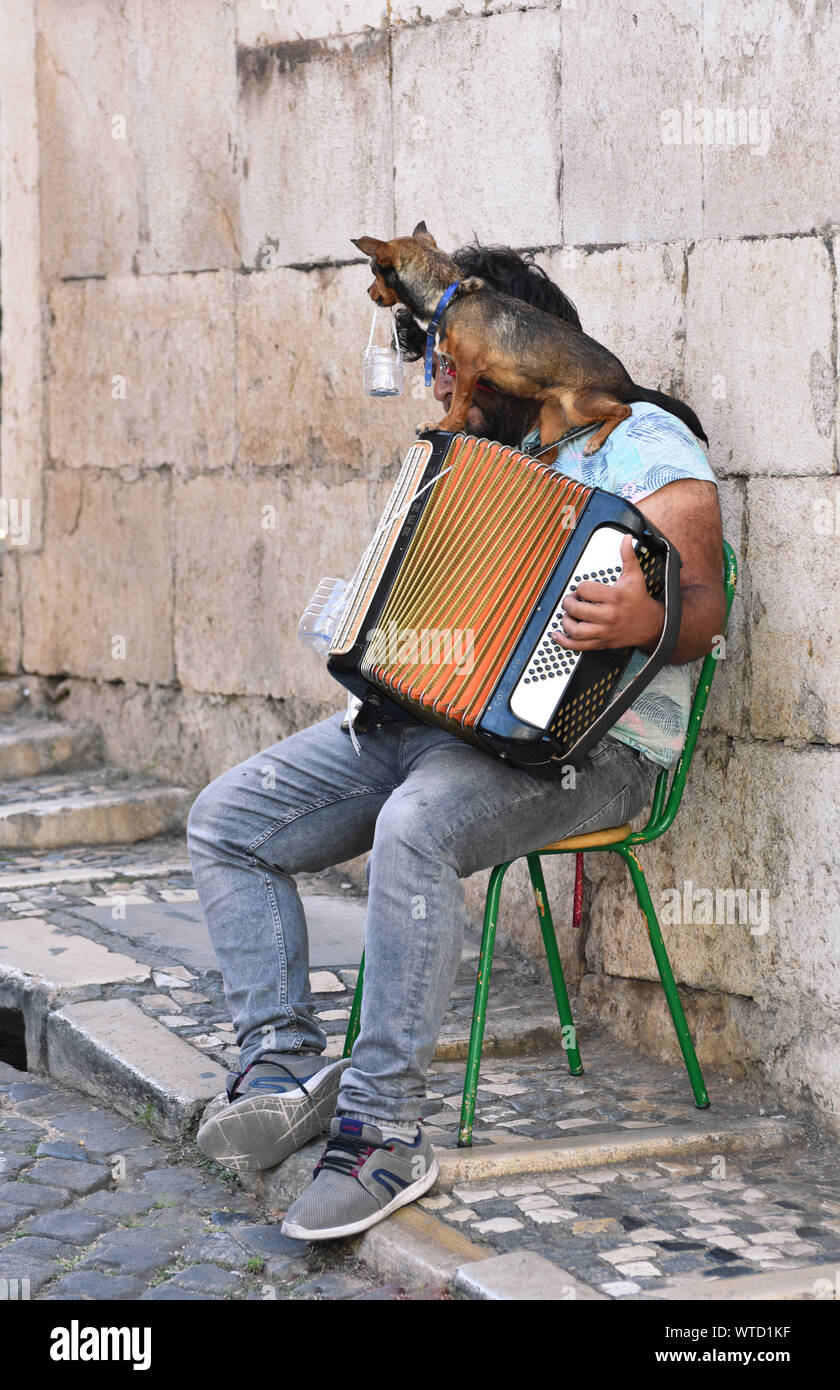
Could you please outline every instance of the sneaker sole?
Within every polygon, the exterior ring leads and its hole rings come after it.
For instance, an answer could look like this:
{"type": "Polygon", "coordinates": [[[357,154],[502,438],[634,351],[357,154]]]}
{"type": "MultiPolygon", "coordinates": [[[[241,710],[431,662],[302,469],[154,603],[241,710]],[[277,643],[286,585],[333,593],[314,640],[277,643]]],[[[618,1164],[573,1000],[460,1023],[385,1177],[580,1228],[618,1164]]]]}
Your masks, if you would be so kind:
{"type": "Polygon", "coordinates": [[[334,1062],[315,1075],[307,1085],[309,1096],[300,1090],[279,1094],[266,1094],[237,1101],[203,1124],[196,1137],[196,1143],[203,1153],[233,1171],[261,1170],[274,1167],[327,1129],[334,1114],[342,1073],[350,1064],[350,1058],[334,1062]]]}
{"type": "Polygon", "coordinates": [[[281,1233],[295,1239],[313,1241],[335,1239],[360,1233],[386,1218],[399,1208],[412,1202],[421,1196],[432,1186],[439,1174],[439,1166],[436,1159],[433,1159],[429,1171],[424,1177],[405,1189],[380,1210],[361,1220],[341,1226],[313,1230],[285,1221],[281,1224],[281,1233]]]}

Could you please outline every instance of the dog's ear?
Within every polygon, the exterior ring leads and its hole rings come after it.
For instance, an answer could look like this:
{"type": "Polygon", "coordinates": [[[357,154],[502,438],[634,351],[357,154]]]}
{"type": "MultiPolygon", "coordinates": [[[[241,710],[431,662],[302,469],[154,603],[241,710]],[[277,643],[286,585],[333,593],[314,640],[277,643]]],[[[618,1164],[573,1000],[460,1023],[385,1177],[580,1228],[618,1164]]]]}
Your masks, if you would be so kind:
{"type": "Polygon", "coordinates": [[[436,247],[437,244],[433,236],[428,232],[425,221],[421,220],[416,226],[411,236],[424,242],[432,247],[436,247]]]}
{"type": "Polygon", "coordinates": [[[381,266],[391,266],[393,262],[393,254],[390,243],[366,236],[356,239],[351,239],[352,243],[366,256],[381,266]]]}

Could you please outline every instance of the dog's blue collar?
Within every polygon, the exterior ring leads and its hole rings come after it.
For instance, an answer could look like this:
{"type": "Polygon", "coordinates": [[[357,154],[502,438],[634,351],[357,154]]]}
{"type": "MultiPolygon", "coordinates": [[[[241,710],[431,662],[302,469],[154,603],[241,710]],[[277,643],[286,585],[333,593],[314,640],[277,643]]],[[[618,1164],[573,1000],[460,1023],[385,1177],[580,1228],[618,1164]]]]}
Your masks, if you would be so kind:
{"type": "Polygon", "coordinates": [[[425,382],[426,388],[432,384],[432,373],[434,342],[436,330],[445,309],[460,285],[460,280],[449,285],[441,297],[427,328],[427,336],[425,352],[425,382]]]}

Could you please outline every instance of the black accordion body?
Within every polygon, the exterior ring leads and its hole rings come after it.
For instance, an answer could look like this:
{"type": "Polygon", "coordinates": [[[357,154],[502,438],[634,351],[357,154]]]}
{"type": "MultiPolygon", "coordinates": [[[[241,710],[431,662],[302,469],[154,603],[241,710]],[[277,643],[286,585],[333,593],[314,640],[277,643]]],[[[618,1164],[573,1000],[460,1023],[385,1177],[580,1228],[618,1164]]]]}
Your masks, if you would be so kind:
{"type": "Polygon", "coordinates": [[[633,505],[610,493],[570,479],[553,466],[498,443],[461,434],[430,432],[410,447],[383,515],[355,575],[326,661],[331,675],[363,700],[363,716],[397,706],[422,721],[437,724],[462,739],[537,774],[558,775],[561,765],[578,765],[668,660],[680,630],[679,555],[633,505]],[[650,594],[664,603],[665,620],[658,646],[630,682],[614,695],[634,649],[571,652],[549,637],[562,624],[562,599],[586,579],[614,584],[621,574],[620,544],[630,533],[650,594]]]}

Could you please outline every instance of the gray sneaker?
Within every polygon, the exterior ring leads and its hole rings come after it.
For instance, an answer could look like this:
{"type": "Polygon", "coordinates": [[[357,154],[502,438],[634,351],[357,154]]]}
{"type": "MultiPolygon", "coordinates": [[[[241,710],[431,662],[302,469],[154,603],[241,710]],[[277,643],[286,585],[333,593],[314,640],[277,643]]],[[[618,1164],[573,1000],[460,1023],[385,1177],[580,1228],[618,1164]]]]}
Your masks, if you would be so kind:
{"type": "Polygon", "coordinates": [[[421,1129],[413,1144],[395,1139],[383,1143],[382,1131],[373,1125],[345,1117],[335,1117],[330,1127],[329,1141],[315,1169],[313,1182],[291,1206],[281,1227],[281,1233],[296,1239],[311,1241],[339,1238],[363,1231],[423,1194],[433,1185],[439,1171],[430,1140],[421,1129]]]}
{"type": "Polygon", "coordinates": [[[237,1171],[272,1168],[326,1130],[334,1114],[342,1073],[350,1063],[350,1058],[326,1061],[318,1054],[276,1054],[265,1054],[241,1073],[229,1075],[227,1096],[216,1098],[206,1109],[195,1140],[202,1152],[227,1168],[237,1171]]]}

